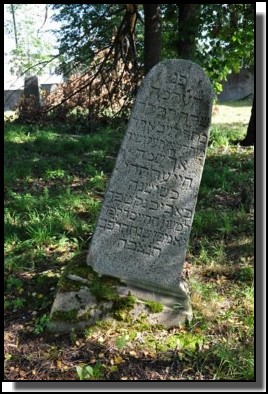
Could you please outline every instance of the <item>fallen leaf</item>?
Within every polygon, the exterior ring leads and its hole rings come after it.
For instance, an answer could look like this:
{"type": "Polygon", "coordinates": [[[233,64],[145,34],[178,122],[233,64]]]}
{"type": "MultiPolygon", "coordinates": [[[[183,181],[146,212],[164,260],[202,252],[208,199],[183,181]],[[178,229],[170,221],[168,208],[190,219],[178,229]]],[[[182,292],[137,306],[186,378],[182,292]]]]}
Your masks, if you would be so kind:
{"type": "Polygon", "coordinates": [[[62,365],[62,363],[59,359],[58,361],[57,359],[56,364],[57,369],[61,369],[62,365]]]}
{"type": "Polygon", "coordinates": [[[150,353],[148,351],[144,350],[143,352],[144,356],[146,356],[150,353]]]}
{"type": "Polygon", "coordinates": [[[135,351],[131,350],[130,352],[129,350],[129,354],[132,356],[135,356],[136,358],[137,354],[135,351]]]}
{"type": "Polygon", "coordinates": [[[124,362],[123,358],[120,356],[116,356],[114,359],[115,364],[117,364],[117,365],[122,363],[123,362],[124,362]]]}

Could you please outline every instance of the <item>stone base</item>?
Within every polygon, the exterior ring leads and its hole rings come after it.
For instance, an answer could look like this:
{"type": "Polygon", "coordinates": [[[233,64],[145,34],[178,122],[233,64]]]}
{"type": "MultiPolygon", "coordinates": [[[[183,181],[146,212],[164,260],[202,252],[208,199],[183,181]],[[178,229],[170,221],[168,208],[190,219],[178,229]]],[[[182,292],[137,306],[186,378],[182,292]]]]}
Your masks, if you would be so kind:
{"type": "Polygon", "coordinates": [[[192,311],[188,294],[187,287],[181,282],[178,294],[174,295],[168,295],[152,290],[135,287],[129,283],[116,286],[117,295],[116,300],[109,301],[97,300],[88,286],[85,279],[78,276],[72,275],[71,280],[76,280],[81,283],[81,287],[75,291],[58,292],[52,307],[48,329],[55,332],[65,332],[71,330],[82,330],[100,321],[115,320],[124,320],[134,322],[142,317],[150,324],[159,324],[167,328],[181,325],[192,318],[192,311]],[[126,308],[117,310],[118,300],[126,301],[126,308]],[[129,299],[131,306],[127,304],[129,299]]]}

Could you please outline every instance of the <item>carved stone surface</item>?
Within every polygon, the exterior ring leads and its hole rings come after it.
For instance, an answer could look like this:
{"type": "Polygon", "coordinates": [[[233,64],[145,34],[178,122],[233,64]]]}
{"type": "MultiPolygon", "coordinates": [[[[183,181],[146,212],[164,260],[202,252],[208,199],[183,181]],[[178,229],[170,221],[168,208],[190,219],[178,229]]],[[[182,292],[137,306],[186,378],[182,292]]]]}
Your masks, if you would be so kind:
{"type": "Polygon", "coordinates": [[[123,142],[106,192],[104,201],[88,254],[87,263],[93,266],[96,272],[118,277],[133,284],[153,290],[174,293],[179,292],[180,277],[184,262],[192,224],[207,146],[212,104],[212,93],[210,81],[199,66],[189,61],[181,60],[168,60],[158,64],[147,75],[140,86],[126,134],[123,142]]]}

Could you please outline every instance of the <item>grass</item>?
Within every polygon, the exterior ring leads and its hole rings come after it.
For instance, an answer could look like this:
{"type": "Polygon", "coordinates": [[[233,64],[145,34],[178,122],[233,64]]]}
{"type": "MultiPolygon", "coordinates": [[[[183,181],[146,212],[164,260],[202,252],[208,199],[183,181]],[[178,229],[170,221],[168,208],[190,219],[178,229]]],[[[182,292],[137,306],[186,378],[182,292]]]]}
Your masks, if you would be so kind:
{"type": "Polygon", "coordinates": [[[213,118],[213,125],[220,125],[220,127],[224,127],[224,125],[229,125],[231,130],[236,127],[242,125],[248,124],[250,118],[252,102],[252,99],[248,99],[244,100],[225,102],[216,106],[216,109],[213,118]]]}
{"type": "MultiPolygon", "coordinates": [[[[213,117],[210,139],[186,261],[184,274],[189,278],[194,316],[192,321],[183,327],[166,330],[159,326],[151,326],[142,318],[134,324],[124,321],[118,322],[116,327],[106,322],[101,322],[81,333],[66,335],[51,335],[45,330],[59,279],[68,262],[83,255],[88,248],[100,209],[107,181],[111,173],[122,138],[125,126],[106,127],[89,134],[76,135],[70,128],[47,126],[42,128],[35,126],[23,126],[10,122],[5,125],[5,210],[4,222],[5,244],[5,363],[6,379],[13,380],[95,380],[152,380],[156,379],[171,380],[177,379],[196,380],[254,380],[254,222],[253,213],[246,210],[241,201],[241,192],[254,180],[254,148],[241,148],[232,142],[244,137],[251,108],[249,102],[219,104],[219,112],[213,117]]],[[[96,292],[105,291],[96,287],[96,292]]]]}

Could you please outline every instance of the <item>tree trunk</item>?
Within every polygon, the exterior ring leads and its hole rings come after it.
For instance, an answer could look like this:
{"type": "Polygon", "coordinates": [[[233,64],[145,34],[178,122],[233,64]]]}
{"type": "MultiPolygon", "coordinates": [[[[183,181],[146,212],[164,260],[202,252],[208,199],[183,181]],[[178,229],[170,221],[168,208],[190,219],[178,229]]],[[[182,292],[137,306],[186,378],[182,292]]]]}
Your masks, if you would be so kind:
{"type": "Polygon", "coordinates": [[[18,49],[18,38],[17,31],[16,22],[15,13],[14,4],[9,5],[11,6],[11,12],[13,21],[13,25],[14,33],[15,41],[16,49],[18,49]]]}
{"type": "Polygon", "coordinates": [[[137,58],[135,42],[135,32],[138,14],[138,4],[126,4],[126,29],[125,36],[129,35],[130,43],[129,41],[130,46],[127,57],[129,61],[133,61],[135,69],[137,69],[137,58]]]}
{"type": "Polygon", "coordinates": [[[250,120],[248,125],[247,132],[245,139],[240,142],[240,145],[245,146],[249,146],[254,145],[255,135],[255,98],[254,96],[253,102],[250,120]]]}
{"type": "Polygon", "coordinates": [[[179,11],[178,26],[178,36],[177,51],[180,58],[191,60],[195,61],[196,51],[196,37],[198,29],[199,24],[200,4],[178,4],[179,11]]]}
{"type": "Polygon", "coordinates": [[[118,30],[116,34],[115,40],[115,44],[114,65],[119,62],[120,57],[126,65],[129,62],[133,64],[135,71],[136,71],[138,67],[136,50],[135,41],[135,33],[136,25],[138,17],[138,4],[126,4],[126,9],[125,14],[118,30]]]}
{"type": "Polygon", "coordinates": [[[161,58],[161,49],[162,45],[161,34],[161,13],[159,4],[143,4],[144,8],[145,25],[144,36],[144,70],[146,75],[150,69],[160,62],[161,58]]]}

